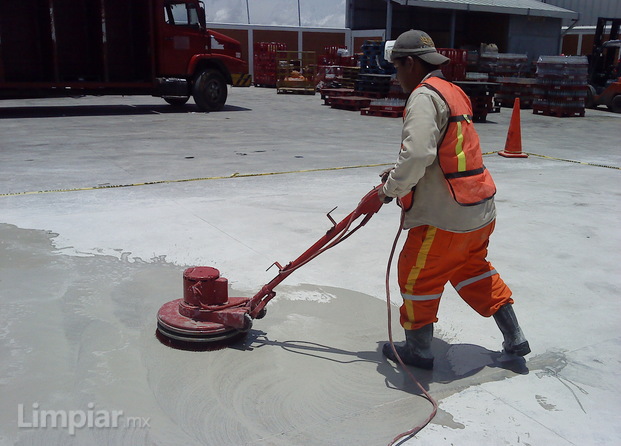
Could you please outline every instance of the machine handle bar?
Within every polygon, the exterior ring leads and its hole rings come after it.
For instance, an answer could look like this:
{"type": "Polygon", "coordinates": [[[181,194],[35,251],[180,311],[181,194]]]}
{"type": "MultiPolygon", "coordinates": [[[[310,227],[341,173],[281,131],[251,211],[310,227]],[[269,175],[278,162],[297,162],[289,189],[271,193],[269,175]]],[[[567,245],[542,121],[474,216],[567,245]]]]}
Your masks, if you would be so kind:
{"type": "Polygon", "coordinates": [[[333,219],[329,217],[333,224],[326,234],[297,258],[282,268],[276,261],[275,263],[279,268],[278,275],[268,283],[262,287],[260,291],[252,297],[248,303],[250,310],[250,316],[253,318],[262,317],[263,311],[265,306],[275,295],[274,288],[278,285],[297,269],[304,265],[325,251],[333,247],[342,241],[368,222],[374,214],[378,212],[383,204],[380,200],[378,195],[383,185],[381,184],[374,188],[362,198],[357,207],[339,223],[335,223],[333,219]],[[354,229],[350,229],[354,221],[363,216],[365,217],[354,229]]]}

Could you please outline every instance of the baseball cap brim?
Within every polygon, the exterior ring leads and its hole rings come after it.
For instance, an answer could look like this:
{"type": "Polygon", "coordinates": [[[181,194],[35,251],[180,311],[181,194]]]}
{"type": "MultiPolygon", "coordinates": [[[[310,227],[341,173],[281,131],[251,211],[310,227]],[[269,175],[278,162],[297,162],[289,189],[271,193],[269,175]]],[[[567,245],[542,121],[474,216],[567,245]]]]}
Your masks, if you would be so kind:
{"type": "Polygon", "coordinates": [[[420,51],[400,51],[398,52],[393,50],[391,56],[392,60],[399,58],[399,57],[414,56],[418,57],[428,63],[432,65],[439,66],[447,64],[451,61],[449,58],[437,52],[434,47],[434,50],[420,51]]]}
{"type": "Polygon", "coordinates": [[[417,56],[426,62],[438,66],[447,64],[451,61],[449,58],[437,52],[430,53],[424,54],[417,56]]]}

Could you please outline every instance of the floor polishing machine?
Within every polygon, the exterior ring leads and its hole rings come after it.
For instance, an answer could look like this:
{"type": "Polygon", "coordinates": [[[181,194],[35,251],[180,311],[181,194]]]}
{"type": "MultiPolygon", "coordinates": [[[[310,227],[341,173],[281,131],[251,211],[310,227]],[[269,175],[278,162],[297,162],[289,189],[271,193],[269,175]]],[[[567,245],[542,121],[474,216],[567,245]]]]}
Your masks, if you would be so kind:
{"type": "Polygon", "coordinates": [[[326,215],[333,224],[326,234],[297,258],[283,267],[277,261],[273,265],[278,266],[278,275],[257,292],[252,298],[228,297],[228,282],[216,268],[202,266],[185,269],[183,276],[183,298],[168,302],[161,307],[157,316],[157,337],[164,343],[172,347],[198,349],[202,346],[231,343],[242,337],[251,329],[254,319],[259,319],[265,316],[267,303],[276,295],[274,288],[296,270],[327,250],[344,240],[369,221],[373,215],[379,211],[382,205],[378,195],[382,185],[378,185],[363,197],[356,208],[338,224],[331,216],[331,211],[326,215]],[[355,226],[353,223],[361,219],[355,226]]]}

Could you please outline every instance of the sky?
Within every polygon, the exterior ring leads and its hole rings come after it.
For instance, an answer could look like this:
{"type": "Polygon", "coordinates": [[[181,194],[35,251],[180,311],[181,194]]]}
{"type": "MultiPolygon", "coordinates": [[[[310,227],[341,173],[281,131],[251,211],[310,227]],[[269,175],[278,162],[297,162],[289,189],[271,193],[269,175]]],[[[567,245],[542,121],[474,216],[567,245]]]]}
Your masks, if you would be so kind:
{"type": "Polygon", "coordinates": [[[345,28],[345,15],[346,9],[345,0],[203,0],[205,5],[207,22],[214,23],[234,23],[264,25],[318,27],[345,28]]]}

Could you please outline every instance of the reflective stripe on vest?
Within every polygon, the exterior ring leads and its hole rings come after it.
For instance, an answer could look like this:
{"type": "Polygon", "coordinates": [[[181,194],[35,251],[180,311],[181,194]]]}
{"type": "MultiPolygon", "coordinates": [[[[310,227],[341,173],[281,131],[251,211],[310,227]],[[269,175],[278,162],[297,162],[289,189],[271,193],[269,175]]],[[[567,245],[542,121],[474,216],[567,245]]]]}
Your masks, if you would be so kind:
{"type": "Polygon", "coordinates": [[[430,77],[417,87],[425,86],[437,92],[447,105],[450,113],[447,128],[438,149],[438,160],[452,195],[457,203],[464,206],[470,206],[482,203],[492,198],[496,191],[495,185],[491,176],[483,164],[479,138],[472,122],[472,110],[469,98],[459,87],[438,77],[430,77]]]}

